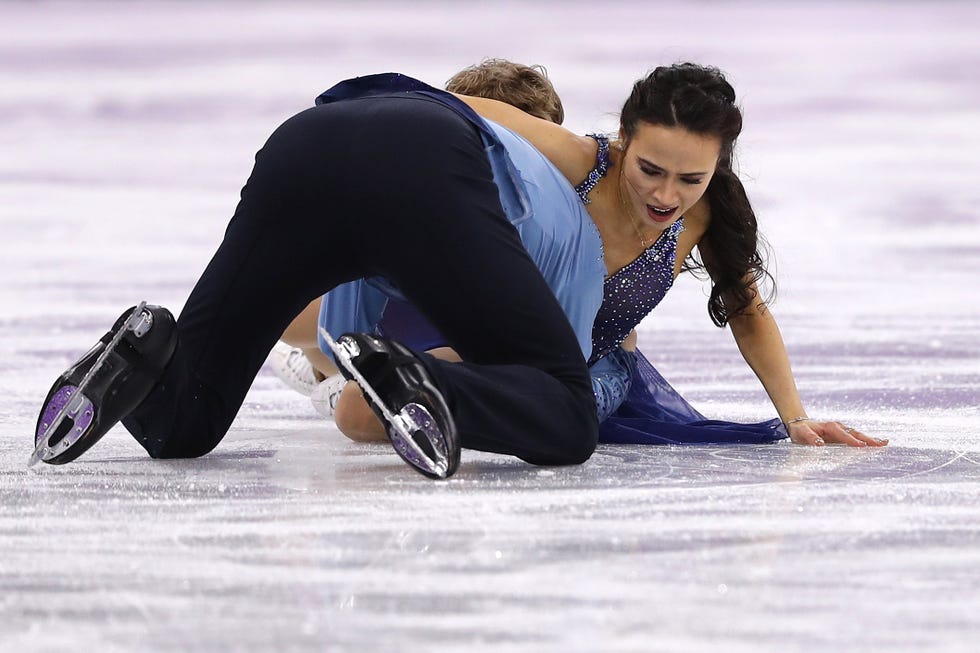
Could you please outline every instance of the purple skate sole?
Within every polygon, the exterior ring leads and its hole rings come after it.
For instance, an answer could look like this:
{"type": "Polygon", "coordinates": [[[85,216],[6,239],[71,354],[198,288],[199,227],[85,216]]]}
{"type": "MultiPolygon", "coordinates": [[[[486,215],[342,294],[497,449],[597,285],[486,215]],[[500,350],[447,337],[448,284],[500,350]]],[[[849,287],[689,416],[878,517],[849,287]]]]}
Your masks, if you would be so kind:
{"type": "Polygon", "coordinates": [[[415,403],[411,403],[404,406],[399,412],[399,416],[406,428],[410,432],[413,443],[406,442],[406,437],[398,430],[393,430],[389,434],[391,442],[397,453],[414,466],[431,471],[436,471],[431,461],[449,459],[449,454],[443,434],[436,421],[425,407],[415,403]],[[427,454],[428,460],[424,460],[418,453],[420,449],[427,454]]]}
{"type": "MultiPolygon", "coordinates": [[[[319,333],[335,355],[337,363],[347,378],[356,381],[361,388],[375,413],[386,426],[387,435],[396,453],[415,470],[430,478],[445,479],[453,475],[459,465],[459,447],[454,423],[442,397],[429,381],[423,378],[414,389],[406,387],[401,398],[393,397],[394,405],[390,405],[380,397],[377,391],[352,361],[362,355],[361,344],[370,352],[370,348],[383,346],[378,338],[361,334],[346,334],[336,341],[321,326],[319,333]],[[445,415],[443,423],[434,417],[433,411],[445,415]],[[356,337],[361,337],[363,342],[358,344],[356,337]]],[[[385,350],[385,355],[411,356],[410,352],[396,343],[388,341],[387,347],[400,347],[402,352],[385,350]]]]}
{"type": "Polygon", "coordinates": [[[35,444],[39,443],[44,434],[64,408],[68,406],[59,430],[64,432],[60,438],[55,435],[49,443],[49,447],[53,449],[59,447],[66,449],[83,436],[95,418],[95,408],[92,403],[82,395],[77,394],[77,387],[69,384],[62,387],[57,391],[44,408],[41,419],[36,432],[35,444]]]}
{"type": "Polygon", "coordinates": [[[142,402],[156,383],[176,348],[177,336],[175,320],[167,309],[142,302],[123,313],[103,337],[54,382],[42,405],[35,430],[34,449],[27,466],[42,462],[58,466],[75,460],[103,437],[110,428],[124,418],[142,402]]]}

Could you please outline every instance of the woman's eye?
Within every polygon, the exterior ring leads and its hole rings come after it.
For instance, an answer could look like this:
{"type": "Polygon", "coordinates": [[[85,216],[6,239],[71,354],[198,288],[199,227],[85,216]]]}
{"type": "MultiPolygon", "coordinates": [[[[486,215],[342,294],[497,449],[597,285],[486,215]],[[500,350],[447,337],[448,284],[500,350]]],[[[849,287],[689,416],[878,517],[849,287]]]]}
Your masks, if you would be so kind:
{"type": "Polygon", "coordinates": [[[703,183],[703,178],[683,178],[682,181],[687,184],[692,185],[699,185],[703,183]]]}
{"type": "Polygon", "coordinates": [[[641,172],[649,176],[655,176],[661,173],[659,170],[642,167],[641,168],[641,172]]]}

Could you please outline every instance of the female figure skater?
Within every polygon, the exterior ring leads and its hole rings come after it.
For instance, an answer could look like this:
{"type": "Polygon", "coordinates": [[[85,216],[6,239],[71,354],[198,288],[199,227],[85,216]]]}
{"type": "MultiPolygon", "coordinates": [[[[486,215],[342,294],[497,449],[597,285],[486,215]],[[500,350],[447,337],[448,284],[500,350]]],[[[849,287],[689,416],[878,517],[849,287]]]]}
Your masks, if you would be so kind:
{"type": "MultiPolygon", "coordinates": [[[[486,117],[514,129],[542,151],[577,188],[601,234],[607,273],[603,303],[593,328],[592,379],[626,378],[634,382],[597,386],[602,442],[762,442],[779,438],[782,430],[780,421],[743,425],[706,421],[662,379],[643,356],[622,349],[635,325],[659,302],[682,270],[706,269],[713,282],[708,311],[717,326],[730,325],[741,352],[766,389],[794,443],[820,445],[830,441],[856,446],[879,446],[885,443],[838,423],[810,420],[803,408],[778,328],[759,294],[757,281],[768,277],[758,252],[756,220],[741,184],[731,168],[732,150],[742,124],[732,88],[717,70],[689,64],[659,68],[636,84],[623,109],[619,139],[611,145],[601,136],[582,137],[500,102],[476,97],[463,98],[486,117]],[[692,254],[697,246],[701,261],[692,254]]],[[[351,397],[343,397],[337,408],[338,427],[355,439],[370,439],[381,435],[370,416],[351,397]]],[[[411,322],[401,309],[379,326],[381,331],[413,342],[411,322]]],[[[412,343],[434,345],[439,339],[429,336],[412,343]]]]}
{"type": "MultiPolygon", "coordinates": [[[[318,106],[299,113],[279,127],[261,149],[224,239],[175,322],[166,308],[142,305],[125,313],[93,349],[55,381],[40,411],[33,459],[57,465],[76,459],[120,420],[153,458],[198,457],[212,450],[227,432],[257,371],[291,319],[314,298],[345,282],[362,277],[382,276],[420,310],[467,362],[448,363],[413,353],[390,339],[347,333],[336,342],[346,373],[370,391],[400,456],[424,475],[445,478],[457,469],[460,446],[513,455],[535,464],[578,464],[591,457],[599,434],[595,406],[580,340],[512,225],[527,220],[527,192],[498,136],[469,107],[447,93],[397,74],[348,80],[324,95],[318,106]],[[305,251],[296,252],[296,234],[302,234],[305,251]]],[[[541,256],[554,258],[588,249],[598,253],[598,236],[570,223],[568,229],[541,235],[541,256]]],[[[602,294],[592,271],[582,267],[583,278],[569,281],[597,289],[595,306],[602,294]]]]}

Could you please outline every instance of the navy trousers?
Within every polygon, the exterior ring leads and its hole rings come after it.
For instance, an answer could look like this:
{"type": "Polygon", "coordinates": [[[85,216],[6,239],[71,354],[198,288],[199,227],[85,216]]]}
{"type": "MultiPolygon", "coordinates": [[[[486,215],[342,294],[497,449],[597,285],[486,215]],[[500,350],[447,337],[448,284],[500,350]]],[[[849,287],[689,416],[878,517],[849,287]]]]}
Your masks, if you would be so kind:
{"type": "Polygon", "coordinates": [[[179,345],[163,377],[147,399],[123,423],[154,458],[196,457],[211,451],[225,435],[265,357],[293,317],[314,298],[342,282],[379,274],[391,280],[433,323],[467,362],[457,365],[422,356],[453,412],[463,447],[514,455],[533,464],[579,464],[595,450],[598,426],[587,366],[563,311],[503,213],[483,145],[473,125],[435,100],[411,94],[396,97],[361,98],[315,107],[294,116],[277,129],[261,149],[221,245],[194,288],[177,322],[179,345]]]}

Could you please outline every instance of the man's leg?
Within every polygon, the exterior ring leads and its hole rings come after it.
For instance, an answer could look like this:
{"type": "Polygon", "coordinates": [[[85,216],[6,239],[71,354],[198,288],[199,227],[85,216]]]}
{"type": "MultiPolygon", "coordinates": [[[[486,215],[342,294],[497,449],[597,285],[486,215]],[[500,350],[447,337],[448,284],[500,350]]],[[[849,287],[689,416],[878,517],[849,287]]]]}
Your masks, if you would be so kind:
{"type": "Polygon", "coordinates": [[[476,131],[458,115],[430,100],[410,97],[356,100],[313,108],[285,122],[262,149],[223,242],[192,293],[178,321],[179,345],[162,381],[124,424],[154,457],[200,456],[215,447],[227,430],[265,356],[289,322],[310,300],[341,282],[364,275],[382,274],[398,285],[470,363],[450,364],[423,357],[455,415],[463,446],[512,454],[541,465],[583,462],[594,448],[598,428],[588,374],[575,336],[555,298],[521,244],[515,229],[504,218],[488,163],[476,131]],[[310,252],[296,252],[297,243],[305,244],[310,252]]]}

